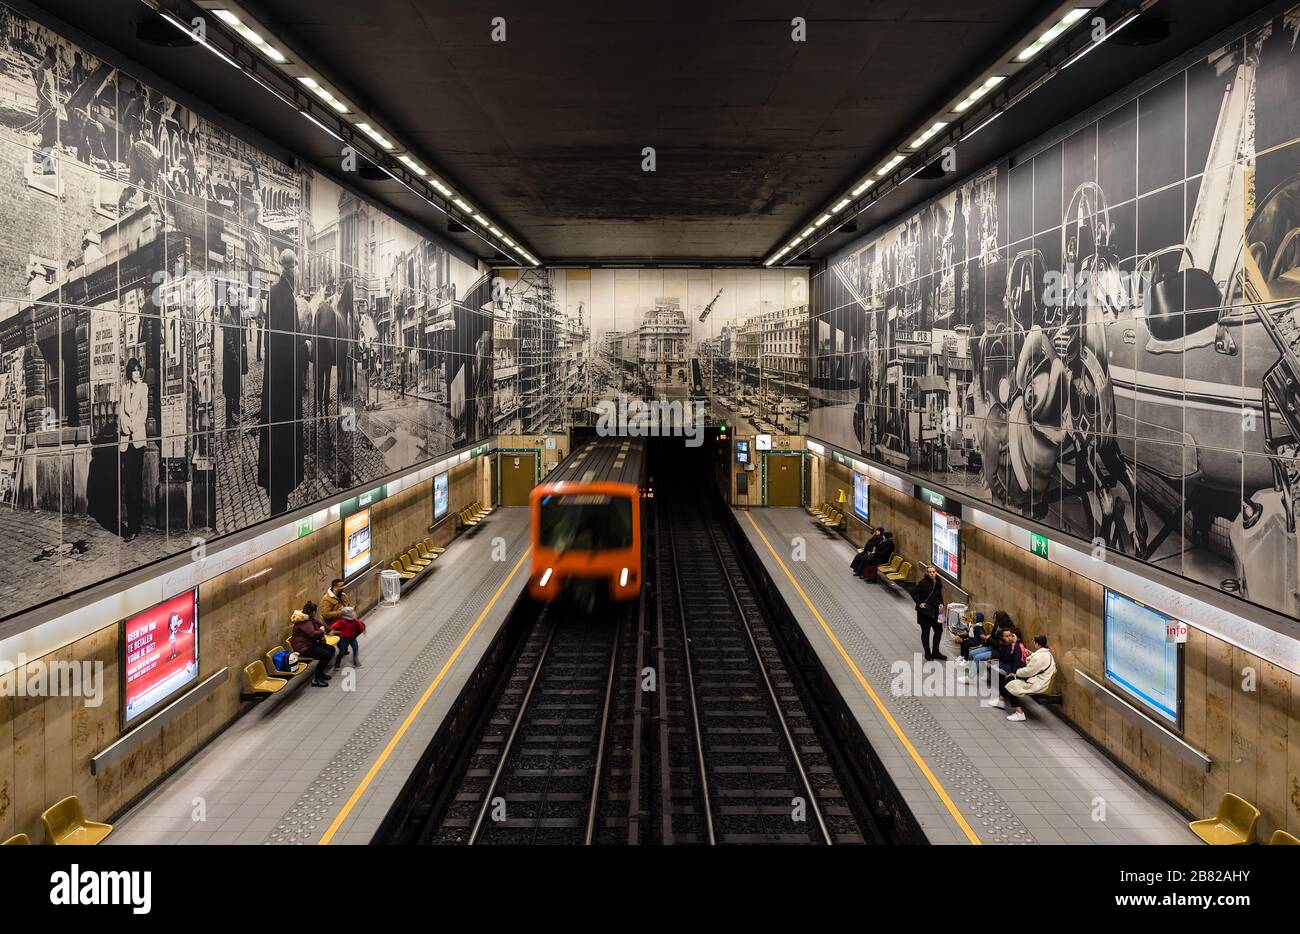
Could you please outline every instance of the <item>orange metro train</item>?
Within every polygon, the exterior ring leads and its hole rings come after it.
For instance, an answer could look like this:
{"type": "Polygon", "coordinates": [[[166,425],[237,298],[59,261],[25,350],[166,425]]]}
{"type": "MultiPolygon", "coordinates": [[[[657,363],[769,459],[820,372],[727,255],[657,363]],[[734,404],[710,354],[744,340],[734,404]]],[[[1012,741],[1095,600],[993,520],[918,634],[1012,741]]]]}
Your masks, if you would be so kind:
{"type": "Polygon", "coordinates": [[[642,502],[646,454],[643,440],[613,437],[587,441],[577,448],[532,491],[530,501],[532,558],[529,586],[530,596],[543,601],[554,601],[564,596],[589,604],[605,601],[620,603],[638,598],[642,581],[642,502]]]}

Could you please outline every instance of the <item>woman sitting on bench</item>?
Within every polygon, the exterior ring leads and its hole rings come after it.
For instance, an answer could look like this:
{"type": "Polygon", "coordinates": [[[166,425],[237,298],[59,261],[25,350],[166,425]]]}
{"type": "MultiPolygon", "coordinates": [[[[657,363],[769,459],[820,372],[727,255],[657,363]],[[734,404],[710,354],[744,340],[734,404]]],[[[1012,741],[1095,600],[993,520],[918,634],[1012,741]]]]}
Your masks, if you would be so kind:
{"type": "Polygon", "coordinates": [[[878,582],[878,568],[889,563],[893,557],[896,547],[893,537],[893,533],[889,531],[882,531],[883,538],[875,547],[861,565],[859,575],[863,579],[869,582],[878,582]]]}
{"type": "Polygon", "coordinates": [[[855,576],[860,575],[863,564],[873,559],[875,549],[883,540],[884,527],[877,527],[855,555],[851,562],[851,570],[855,576]]]}
{"type": "Polygon", "coordinates": [[[1029,656],[1024,666],[1015,672],[1014,677],[1007,679],[1004,685],[1002,695],[1004,700],[1012,706],[1012,712],[1006,719],[1017,722],[1026,720],[1023,708],[1017,700],[1024,696],[1044,693],[1051,684],[1056,672],[1056,664],[1048,645],[1047,636],[1037,635],[1033,638],[1036,648],[1029,656]]]}

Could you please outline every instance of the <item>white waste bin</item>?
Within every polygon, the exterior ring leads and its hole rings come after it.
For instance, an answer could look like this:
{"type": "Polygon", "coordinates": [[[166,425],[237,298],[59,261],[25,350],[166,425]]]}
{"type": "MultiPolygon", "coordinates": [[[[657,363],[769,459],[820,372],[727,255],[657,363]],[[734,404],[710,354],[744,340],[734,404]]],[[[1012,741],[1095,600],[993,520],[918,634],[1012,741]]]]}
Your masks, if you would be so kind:
{"type": "Polygon", "coordinates": [[[381,593],[380,605],[393,606],[398,604],[400,596],[401,577],[398,572],[388,569],[380,571],[381,593]]]}
{"type": "Polygon", "coordinates": [[[947,610],[948,617],[947,621],[948,627],[950,633],[964,635],[966,631],[966,626],[962,621],[962,616],[967,612],[968,608],[967,604],[957,603],[947,603],[947,610]]]}

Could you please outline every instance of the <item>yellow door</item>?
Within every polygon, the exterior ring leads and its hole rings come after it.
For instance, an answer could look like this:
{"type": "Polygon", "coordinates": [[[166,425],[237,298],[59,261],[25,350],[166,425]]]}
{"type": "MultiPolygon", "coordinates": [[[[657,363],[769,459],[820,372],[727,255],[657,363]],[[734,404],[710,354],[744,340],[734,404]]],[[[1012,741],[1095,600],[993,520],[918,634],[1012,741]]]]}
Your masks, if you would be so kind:
{"type": "Polygon", "coordinates": [[[499,454],[499,475],[501,486],[501,505],[509,507],[514,506],[527,506],[530,493],[536,482],[536,454],[530,452],[526,454],[503,452],[499,454]]]}
{"type": "Polygon", "coordinates": [[[766,505],[773,507],[786,507],[803,505],[803,458],[799,455],[780,453],[767,453],[765,457],[766,487],[766,505]]]}

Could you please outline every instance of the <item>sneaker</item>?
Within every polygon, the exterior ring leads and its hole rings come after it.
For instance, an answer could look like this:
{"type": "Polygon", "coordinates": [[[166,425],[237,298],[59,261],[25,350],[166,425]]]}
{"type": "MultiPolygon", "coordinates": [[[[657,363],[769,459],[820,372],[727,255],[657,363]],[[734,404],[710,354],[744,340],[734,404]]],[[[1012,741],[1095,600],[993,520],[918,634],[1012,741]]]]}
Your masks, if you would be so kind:
{"type": "Polygon", "coordinates": [[[1005,704],[1000,698],[990,701],[984,701],[983,706],[992,708],[1005,709],[1005,704]]]}
{"type": "Polygon", "coordinates": [[[1026,720],[1026,714],[1022,711],[1018,711],[1006,717],[1007,721],[1021,722],[1026,720]]]}

